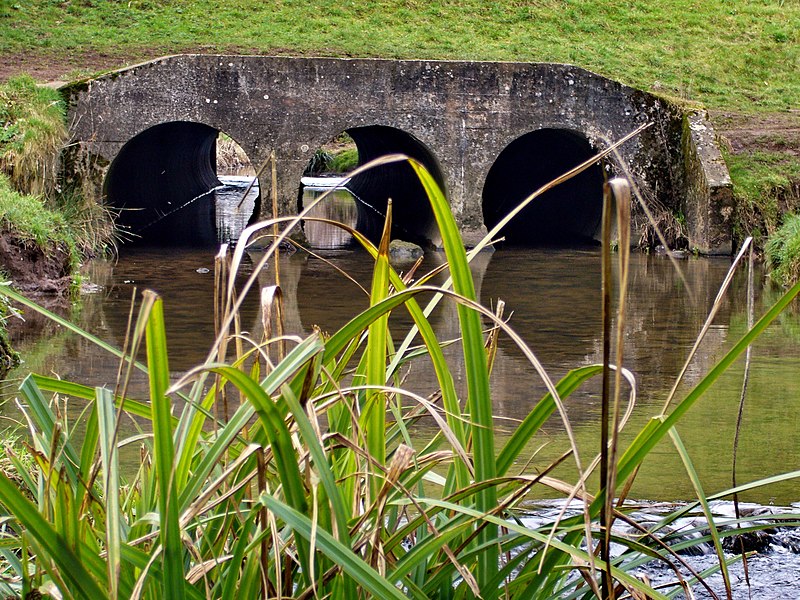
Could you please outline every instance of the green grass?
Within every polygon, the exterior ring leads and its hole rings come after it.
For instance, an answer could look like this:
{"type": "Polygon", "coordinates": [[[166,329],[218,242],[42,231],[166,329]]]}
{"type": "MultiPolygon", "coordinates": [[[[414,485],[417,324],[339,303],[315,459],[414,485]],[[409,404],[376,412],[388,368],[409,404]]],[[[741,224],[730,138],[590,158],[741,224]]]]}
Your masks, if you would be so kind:
{"type": "MultiPolygon", "coordinates": [[[[599,457],[570,456],[578,468],[577,480],[557,480],[546,463],[536,471],[515,472],[518,457],[551,415],[562,415],[562,401],[594,376],[615,377],[608,364],[582,365],[556,383],[541,369],[534,354],[500,316],[477,304],[467,255],[445,197],[422,166],[412,163],[426,190],[443,238],[451,280],[437,287],[430,285],[432,274],[418,274],[412,284],[403,281],[387,261],[388,234],[377,249],[355,231],[353,235],[375,261],[369,307],[328,337],[317,331],[306,337],[271,338],[263,331],[242,335],[238,327],[238,308],[286,236],[306,215],[279,219],[287,227],[258,262],[243,290],[233,285],[249,244],[274,227],[272,221],[253,225],[244,232],[232,256],[219,254],[215,271],[220,305],[217,333],[205,361],[182,375],[170,372],[162,299],[145,290],[123,351],[109,345],[3,286],[0,292],[31,310],[36,310],[120,359],[120,381],[88,386],[32,373],[20,385],[36,466],[33,470],[11,453],[10,466],[0,470],[0,512],[5,536],[0,547],[0,595],[25,597],[30,591],[57,588],[62,597],[83,598],[398,598],[593,598],[613,584],[656,600],[681,589],[655,591],[630,572],[652,558],[673,564],[678,549],[736,534],[713,527],[694,540],[675,539],[669,524],[697,505],[707,512],[709,499],[677,431],[704,394],[800,292],[800,283],[784,294],[704,376],[697,375],[662,414],[654,414],[626,449],[617,450],[619,414],[609,411],[610,449],[599,457]],[[640,536],[612,536],[623,551],[610,565],[585,549],[603,544],[602,526],[620,517],[607,500],[623,490],[660,441],[672,439],[699,497],[695,506],[677,509],[640,536]],[[542,380],[549,389],[510,437],[496,449],[489,374],[498,339],[496,333],[511,338],[527,361],[532,386],[542,380]],[[536,528],[519,524],[519,502],[535,487],[566,498],[587,492],[583,515],[554,520],[536,528]],[[437,302],[454,302],[458,308],[461,361],[452,371],[427,316],[437,302]],[[404,388],[401,368],[411,363],[436,374],[439,392],[425,399],[404,388]],[[130,396],[126,381],[134,369],[146,373],[150,384],[147,400],[130,396]],[[411,428],[423,414],[437,425],[433,437],[412,442],[411,428]],[[140,449],[140,463],[127,473],[120,468],[119,451],[128,444],[140,449]],[[391,311],[408,310],[416,326],[409,330],[392,330],[391,311]],[[597,489],[587,490],[586,480],[601,462],[608,478],[597,489]],[[55,401],[86,407],[72,422],[55,401]],[[455,389],[456,376],[467,383],[462,398],[455,389]],[[242,400],[227,412],[226,395],[242,400]],[[425,309],[416,300],[437,293],[425,309]],[[133,362],[143,348],[146,363],[133,362]],[[119,427],[124,421],[141,432],[119,427]]],[[[611,253],[607,242],[603,253],[605,295],[624,294],[627,252],[611,253]],[[612,279],[611,257],[619,262],[620,282],[612,279]]],[[[618,378],[602,399],[609,409],[615,406],[613,389],[627,395],[627,385],[618,378]]],[[[605,315],[606,324],[624,322],[624,301],[615,315],[605,315]]],[[[277,307],[264,305],[264,320],[275,318],[277,307]]],[[[797,515],[782,515],[782,524],[798,526],[797,515]]],[[[765,528],[770,524],[745,518],[744,525],[765,528]]],[[[629,223],[618,196],[619,222],[629,223]]],[[[773,479],[787,481],[800,475],[796,471],[773,479]]],[[[605,242],[613,232],[607,213],[605,242]]],[[[727,576],[722,553],[717,569],[727,576]]]]}
{"type": "Polygon", "coordinates": [[[67,136],[64,103],[59,93],[55,90],[38,86],[30,76],[22,75],[13,78],[0,86],[0,171],[8,174],[14,187],[22,193],[52,196],[56,182],[56,172],[58,155],[67,136]]]}
{"type": "Polygon", "coordinates": [[[75,261],[79,258],[73,235],[65,219],[61,214],[49,209],[41,197],[21,194],[12,188],[7,177],[0,173],[0,230],[11,233],[22,242],[35,243],[46,255],[52,243],[65,245],[70,249],[70,253],[75,261]]]}
{"type": "Polygon", "coordinates": [[[0,14],[0,57],[24,62],[29,52],[52,57],[54,61],[88,52],[118,57],[120,62],[185,51],[401,58],[564,62],[578,65],[635,86],[729,110],[777,110],[796,107],[800,92],[800,4],[792,1],[756,0],[747,2],[683,0],[616,2],[609,0],[544,0],[534,3],[473,0],[422,0],[309,3],[295,0],[254,3],[243,0],[224,2],[209,0],[63,2],[50,0],[7,0],[0,14]]]}
{"type": "Polygon", "coordinates": [[[22,241],[34,241],[46,252],[49,243],[66,243],[73,260],[76,264],[80,254],[91,255],[103,250],[114,237],[111,222],[101,205],[83,197],[80,190],[58,179],[57,169],[60,155],[67,141],[65,106],[61,95],[55,90],[39,86],[30,76],[20,75],[0,85],[0,214],[4,229],[13,233],[22,241]]]}
{"type": "Polygon", "coordinates": [[[734,186],[734,194],[736,198],[737,213],[734,226],[734,236],[741,240],[748,236],[753,236],[758,246],[763,247],[769,237],[773,235],[781,224],[784,213],[798,212],[800,206],[800,158],[787,153],[760,150],[735,154],[726,152],[725,157],[734,186]]]}
{"type": "Polygon", "coordinates": [[[765,254],[770,272],[770,277],[779,284],[787,287],[800,280],[800,214],[787,214],[782,225],[769,240],[765,248],[765,254]]]}

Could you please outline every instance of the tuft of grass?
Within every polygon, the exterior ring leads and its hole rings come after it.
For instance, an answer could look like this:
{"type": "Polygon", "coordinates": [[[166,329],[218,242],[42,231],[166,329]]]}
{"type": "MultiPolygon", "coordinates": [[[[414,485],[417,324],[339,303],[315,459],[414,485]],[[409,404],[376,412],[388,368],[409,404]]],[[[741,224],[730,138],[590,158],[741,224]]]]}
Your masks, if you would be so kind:
{"type": "Polygon", "coordinates": [[[56,168],[58,155],[67,137],[64,102],[56,90],[39,86],[30,76],[21,75],[11,79],[0,87],[0,170],[8,174],[14,187],[22,193],[44,196],[52,196],[56,183],[56,168]]]}
{"type": "Polygon", "coordinates": [[[39,247],[46,256],[52,244],[62,244],[68,248],[73,262],[78,263],[78,253],[76,243],[65,218],[59,213],[48,208],[45,202],[41,197],[20,193],[12,188],[9,178],[4,175],[0,174],[0,231],[11,232],[13,236],[24,243],[32,243],[39,247]]]}
{"type": "Polygon", "coordinates": [[[347,148],[335,154],[333,154],[330,163],[330,170],[335,173],[347,173],[358,167],[359,157],[357,148],[347,148]]]}
{"type": "Polygon", "coordinates": [[[767,265],[770,270],[770,278],[781,285],[788,287],[800,280],[800,214],[787,214],[783,223],[769,239],[765,248],[765,253],[767,265]]]}
{"type": "Polygon", "coordinates": [[[725,151],[725,159],[730,171],[736,203],[736,216],[734,222],[734,234],[739,240],[752,235],[758,247],[763,248],[768,238],[774,234],[780,225],[783,213],[800,212],[800,159],[790,154],[764,150],[735,154],[725,151]]]}

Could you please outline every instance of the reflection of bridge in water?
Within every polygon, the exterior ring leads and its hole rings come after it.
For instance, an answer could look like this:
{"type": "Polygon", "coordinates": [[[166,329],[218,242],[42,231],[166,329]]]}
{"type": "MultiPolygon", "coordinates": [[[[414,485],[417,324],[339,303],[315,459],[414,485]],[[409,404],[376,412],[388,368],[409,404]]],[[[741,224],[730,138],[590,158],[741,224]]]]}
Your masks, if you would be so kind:
{"type": "MultiPolygon", "coordinates": [[[[477,293],[484,306],[493,306],[497,299],[505,300],[510,326],[525,340],[555,381],[572,368],[602,361],[599,252],[591,251],[504,250],[479,254],[472,264],[477,293]]],[[[625,366],[636,374],[643,400],[661,398],[677,376],[712,304],[729,265],[725,260],[694,260],[681,262],[687,282],[697,298],[692,303],[674,266],[664,258],[633,254],[626,322],[625,366]]],[[[297,255],[281,259],[281,281],[285,294],[287,331],[307,335],[314,324],[331,333],[368,305],[368,295],[320,260],[297,255]]],[[[493,374],[493,399],[497,415],[521,419],[545,391],[537,376],[512,341],[502,335],[493,374]]],[[[726,341],[730,309],[726,302],[686,377],[688,385],[708,371],[726,341]]],[[[441,342],[460,338],[455,304],[445,300],[430,319],[441,342]]],[[[347,254],[329,258],[368,289],[372,262],[364,255],[347,254]]],[[[422,394],[435,390],[435,379],[425,358],[415,363],[411,380],[422,394]]],[[[390,324],[395,343],[399,343],[412,324],[404,309],[397,309],[390,324]]],[[[455,344],[445,349],[458,386],[463,376],[459,345],[455,344]]],[[[592,398],[585,396],[578,420],[594,417],[592,398]]],[[[422,269],[430,268],[443,259],[443,254],[435,253],[427,257],[422,269]]],[[[260,277],[260,284],[271,284],[273,276],[267,272],[260,277]]]]}
{"type": "MultiPolygon", "coordinates": [[[[505,250],[478,254],[472,268],[480,301],[489,307],[503,298],[510,325],[524,339],[555,380],[572,368],[601,361],[599,278],[599,254],[594,251],[505,250]]],[[[170,261],[162,261],[158,250],[138,251],[123,255],[116,266],[99,261],[90,279],[106,286],[107,293],[85,298],[81,325],[117,347],[123,345],[133,286],[156,289],[164,297],[171,370],[177,375],[203,362],[214,337],[213,310],[213,262],[208,252],[184,251],[174,252],[170,261]],[[98,270],[105,264],[109,267],[104,277],[98,270]],[[211,273],[198,273],[196,269],[211,268],[211,273]]],[[[667,259],[633,254],[626,328],[625,365],[637,375],[643,401],[663,395],[677,374],[699,330],[729,264],[722,260],[691,260],[682,262],[683,271],[698,300],[692,304],[677,273],[667,259]]],[[[285,303],[286,333],[306,337],[315,326],[331,334],[369,304],[367,294],[319,259],[298,254],[280,257],[281,281],[285,303]]],[[[520,418],[545,391],[535,373],[512,342],[502,335],[492,378],[492,394],[497,415],[520,418]]],[[[73,377],[94,385],[116,381],[117,360],[79,338],[66,346],[70,355],[45,368],[67,378],[73,377]]],[[[725,343],[731,314],[730,304],[726,301],[688,376],[689,384],[708,369],[725,343]]],[[[373,264],[364,252],[328,253],[328,259],[368,288],[373,264]]],[[[452,301],[444,301],[430,319],[440,341],[458,340],[459,332],[456,310],[452,301]]],[[[257,288],[243,300],[241,326],[254,341],[263,337],[257,288]]],[[[414,362],[409,384],[423,394],[433,391],[436,385],[428,361],[424,357],[414,362]]],[[[403,308],[394,311],[390,324],[395,344],[408,332],[412,321],[403,308]]],[[[456,384],[461,386],[463,374],[458,343],[446,348],[456,384]]],[[[578,419],[593,416],[593,396],[584,394],[578,419]]],[[[257,287],[273,284],[274,277],[270,267],[259,273],[257,287]]],[[[427,270],[443,259],[443,253],[429,253],[422,268],[427,270]]],[[[250,253],[246,269],[260,260],[261,253],[250,253]]],[[[141,396],[148,395],[144,385],[141,396]]],[[[434,283],[443,283],[442,275],[434,283]]]]}

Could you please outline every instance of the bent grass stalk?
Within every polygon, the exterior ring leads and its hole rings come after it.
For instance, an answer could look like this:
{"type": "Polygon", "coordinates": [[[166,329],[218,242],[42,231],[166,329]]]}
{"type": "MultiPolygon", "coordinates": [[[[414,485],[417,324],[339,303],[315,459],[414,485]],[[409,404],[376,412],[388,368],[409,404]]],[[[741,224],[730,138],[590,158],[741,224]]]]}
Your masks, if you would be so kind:
{"type": "MultiPolygon", "coordinates": [[[[629,574],[631,569],[651,558],[672,562],[672,549],[647,541],[654,537],[668,546],[677,542],[658,527],[637,540],[610,534],[610,540],[627,548],[620,558],[597,559],[590,549],[606,535],[595,527],[607,498],[634,473],[657,441],[669,434],[708,387],[800,291],[800,285],[789,291],[670,413],[650,421],[618,460],[614,451],[617,428],[612,425],[607,479],[594,497],[586,492],[586,479],[602,460],[599,456],[578,472],[577,482],[512,473],[513,465],[550,415],[563,411],[562,401],[603,370],[599,365],[581,367],[552,383],[534,353],[500,316],[478,304],[465,252],[443,194],[420,165],[411,161],[430,197],[444,239],[453,286],[431,286],[425,274],[412,284],[402,279],[388,263],[384,242],[377,249],[355,232],[354,237],[376,260],[370,306],[330,336],[280,337],[292,346],[263,372],[274,338],[243,337],[235,326],[241,302],[289,232],[307,213],[248,227],[233,255],[217,305],[218,333],[204,362],[170,383],[161,300],[148,292],[134,331],[146,330],[148,366],[136,364],[151,380],[150,402],[129,398],[124,384],[120,395],[33,374],[21,384],[38,471],[24,483],[35,504],[0,473],[0,498],[8,536],[2,550],[31,551],[32,578],[26,562],[10,559],[7,565],[24,582],[57,587],[63,596],[86,598],[328,597],[463,598],[581,597],[598,594],[602,572],[631,593],[652,598],[668,597],[629,574]],[[545,381],[547,390],[503,447],[496,450],[483,323],[509,337],[527,359],[532,375],[545,381]],[[468,372],[467,409],[463,414],[441,343],[416,298],[432,292],[457,305],[464,365],[468,372]],[[557,519],[538,528],[522,527],[511,518],[519,501],[537,485],[583,501],[584,516],[557,519]],[[426,359],[436,374],[442,403],[390,384],[400,364],[426,359]],[[232,286],[249,241],[276,225],[284,225],[239,295],[232,286]],[[388,315],[399,307],[409,310],[422,339],[422,349],[391,345],[388,315]],[[411,439],[406,428],[423,412],[432,413],[440,434],[417,450],[388,440],[411,439]],[[97,406],[71,423],[51,409],[45,391],[97,406]],[[148,420],[153,431],[117,440],[114,410],[148,420]],[[140,467],[131,476],[122,472],[116,457],[121,445],[142,444],[140,467]],[[214,409],[226,389],[238,392],[243,402],[228,415],[214,409]],[[237,347],[235,359],[227,362],[225,349],[234,336],[237,347]],[[82,424],[87,430],[82,442],[70,433],[82,424]],[[49,506],[50,523],[39,513],[38,506],[49,506]],[[391,401],[396,420],[384,420],[391,401]],[[354,367],[361,380],[346,375],[354,367]]],[[[70,326],[131,365],[133,358],[70,326]]],[[[9,289],[1,292],[35,310],[44,311],[9,289]]],[[[18,594],[22,586],[0,582],[0,592],[18,594]]],[[[631,412],[635,393],[632,388],[628,410],[619,419],[621,429],[631,412]]],[[[392,155],[362,168],[407,159],[392,155]]],[[[264,323],[270,323],[271,301],[262,305],[264,323]]],[[[622,377],[633,378],[617,365],[617,395],[622,377]]],[[[615,423],[621,409],[616,399],[610,407],[615,423]]],[[[623,515],[617,506],[608,522],[623,515]]]]}

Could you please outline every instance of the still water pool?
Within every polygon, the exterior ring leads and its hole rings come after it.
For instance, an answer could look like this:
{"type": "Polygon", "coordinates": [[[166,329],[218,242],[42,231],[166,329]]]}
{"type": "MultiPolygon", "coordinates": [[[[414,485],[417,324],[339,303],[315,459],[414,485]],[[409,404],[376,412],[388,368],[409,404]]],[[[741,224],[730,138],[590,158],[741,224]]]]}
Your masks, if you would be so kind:
{"type": "MultiPolygon", "coordinates": [[[[510,322],[556,381],[572,368],[601,361],[599,250],[508,249],[480,254],[474,262],[473,273],[481,302],[489,307],[504,299],[510,322]]],[[[72,307],[72,318],[88,331],[119,347],[123,342],[132,298],[137,291],[153,288],[164,297],[171,368],[176,376],[204,360],[213,338],[214,249],[125,248],[117,260],[97,260],[85,266],[86,278],[97,287],[72,307]]],[[[684,280],[664,257],[634,254],[625,330],[625,366],[636,375],[638,396],[634,415],[624,434],[628,440],[660,409],[701,327],[730,263],[727,259],[690,259],[680,262],[684,280]]],[[[800,468],[800,307],[796,305],[776,321],[755,345],[739,451],[737,481],[744,482],[800,468]]],[[[367,304],[368,298],[356,284],[342,277],[329,263],[342,269],[363,285],[368,284],[372,265],[365,252],[319,248],[325,260],[299,252],[280,257],[281,280],[286,300],[286,327],[291,334],[308,335],[315,326],[332,333],[367,304]]],[[[701,475],[707,494],[730,488],[733,437],[744,370],[740,362],[720,379],[690,412],[678,429],[701,475]]],[[[31,370],[95,385],[114,385],[118,361],[83,339],[48,325],[17,333],[16,346],[26,362],[8,376],[4,396],[13,396],[15,384],[31,370]]],[[[508,434],[544,393],[543,384],[517,348],[508,339],[501,339],[491,383],[499,438],[508,434]]],[[[682,398],[746,330],[745,274],[737,275],[723,306],[692,364],[677,397],[682,398]]],[[[677,501],[695,496],[674,450],[666,443],[657,448],[638,477],[634,497],[677,501]]],[[[599,381],[567,399],[566,405],[584,465],[598,451],[599,381]]],[[[533,473],[568,448],[562,424],[554,417],[517,467],[533,473]]],[[[800,499],[800,485],[792,481],[749,493],[747,499],[757,502],[787,504],[800,499]]],[[[457,338],[456,310],[445,304],[431,318],[440,340],[457,338]]],[[[431,393],[435,386],[431,371],[424,362],[412,367],[408,382],[420,393],[431,393]]],[[[257,295],[246,298],[242,311],[242,327],[257,336],[261,335],[257,295]]],[[[756,316],[778,297],[777,290],[758,284],[756,316]]],[[[447,352],[457,384],[463,387],[457,346],[447,352]]],[[[399,315],[391,324],[396,341],[408,330],[410,320],[399,315]]],[[[421,271],[435,267],[445,259],[442,253],[428,252],[421,271]]],[[[20,417],[10,401],[1,409],[9,420],[20,417]]],[[[574,468],[569,463],[556,474],[573,480],[574,468]]],[[[262,286],[272,282],[274,274],[265,271],[258,276],[262,286]]],[[[133,396],[147,396],[142,382],[132,388],[133,396]]],[[[261,255],[252,252],[241,279],[261,255]]],[[[424,423],[416,432],[422,439],[427,433],[424,423]]]]}

